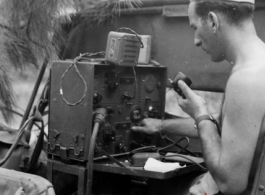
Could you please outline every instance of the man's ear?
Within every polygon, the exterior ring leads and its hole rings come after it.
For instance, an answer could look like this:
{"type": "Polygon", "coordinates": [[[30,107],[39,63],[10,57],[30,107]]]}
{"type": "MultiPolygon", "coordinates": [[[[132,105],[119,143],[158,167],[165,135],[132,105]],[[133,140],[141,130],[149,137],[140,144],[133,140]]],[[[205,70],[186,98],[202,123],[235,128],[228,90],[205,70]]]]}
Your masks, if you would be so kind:
{"type": "Polygon", "coordinates": [[[218,15],[217,17],[216,13],[213,12],[209,12],[208,17],[208,24],[211,29],[212,29],[213,33],[216,33],[218,28],[219,28],[220,23],[219,22],[218,15]]]}

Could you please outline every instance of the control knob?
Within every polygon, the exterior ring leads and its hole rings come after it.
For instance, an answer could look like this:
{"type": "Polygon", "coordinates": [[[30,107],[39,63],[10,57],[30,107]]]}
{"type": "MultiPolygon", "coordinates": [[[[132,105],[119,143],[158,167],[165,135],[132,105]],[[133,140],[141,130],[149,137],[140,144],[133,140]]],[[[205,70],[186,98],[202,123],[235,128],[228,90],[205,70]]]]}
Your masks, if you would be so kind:
{"type": "Polygon", "coordinates": [[[103,96],[98,93],[98,92],[94,92],[93,97],[93,104],[98,104],[103,98],[101,97],[103,96]]]}
{"type": "Polygon", "coordinates": [[[109,124],[107,124],[104,129],[103,132],[103,140],[106,142],[111,142],[115,141],[115,136],[116,134],[114,128],[109,124]]]}

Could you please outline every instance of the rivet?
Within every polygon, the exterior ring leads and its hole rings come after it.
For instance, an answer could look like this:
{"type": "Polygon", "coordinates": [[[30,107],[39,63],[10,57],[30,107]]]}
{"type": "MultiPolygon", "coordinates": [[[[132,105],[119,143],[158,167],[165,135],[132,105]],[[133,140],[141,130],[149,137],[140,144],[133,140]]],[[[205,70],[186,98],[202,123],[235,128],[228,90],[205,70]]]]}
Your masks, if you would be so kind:
{"type": "Polygon", "coordinates": [[[259,186],[259,191],[264,191],[264,186],[262,185],[259,186]]]}

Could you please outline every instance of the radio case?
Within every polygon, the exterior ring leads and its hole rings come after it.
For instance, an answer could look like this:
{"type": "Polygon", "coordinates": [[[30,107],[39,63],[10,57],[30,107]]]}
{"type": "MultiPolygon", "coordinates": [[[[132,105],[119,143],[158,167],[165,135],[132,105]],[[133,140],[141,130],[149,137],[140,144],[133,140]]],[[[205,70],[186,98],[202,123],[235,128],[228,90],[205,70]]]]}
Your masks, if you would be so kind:
{"type": "Polygon", "coordinates": [[[138,62],[139,55],[140,49],[140,42],[137,36],[133,34],[130,34],[121,32],[117,32],[111,31],[108,36],[107,45],[106,49],[105,60],[111,64],[117,65],[120,66],[136,66],[138,62]]]}

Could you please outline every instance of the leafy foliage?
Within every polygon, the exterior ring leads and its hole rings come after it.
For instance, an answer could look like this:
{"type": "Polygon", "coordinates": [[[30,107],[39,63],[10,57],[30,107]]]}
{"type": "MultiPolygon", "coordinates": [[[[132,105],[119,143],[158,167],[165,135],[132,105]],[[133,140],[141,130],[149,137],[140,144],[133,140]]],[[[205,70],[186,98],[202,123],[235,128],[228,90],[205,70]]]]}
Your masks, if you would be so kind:
{"type": "Polygon", "coordinates": [[[121,9],[126,9],[129,11],[141,6],[142,4],[140,0],[93,0],[89,1],[85,0],[81,0],[80,4],[78,5],[82,6],[82,9],[79,9],[79,13],[82,17],[86,18],[86,20],[99,22],[99,23],[104,21],[107,19],[115,17],[120,14],[121,9]]]}
{"type": "Polygon", "coordinates": [[[140,0],[0,0],[0,62],[0,100],[7,109],[0,109],[7,121],[11,116],[6,110],[11,109],[14,104],[13,92],[9,77],[6,70],[10,67],[14,67],[22,71],[25,67],[30,66],[37,68],[42,64],[45,58],[50,62],[58,58],[57,51],[60,47],[58,38],[63,38],[61,31],[62,23],[70,22],[70,14],[77,12],[84,14],[88,14],[93,12],[93,18],[99,22],[100,22],[114,13],[117,14],[122,7],[126,7],[130,9],[140,5],[140,0]]]}

